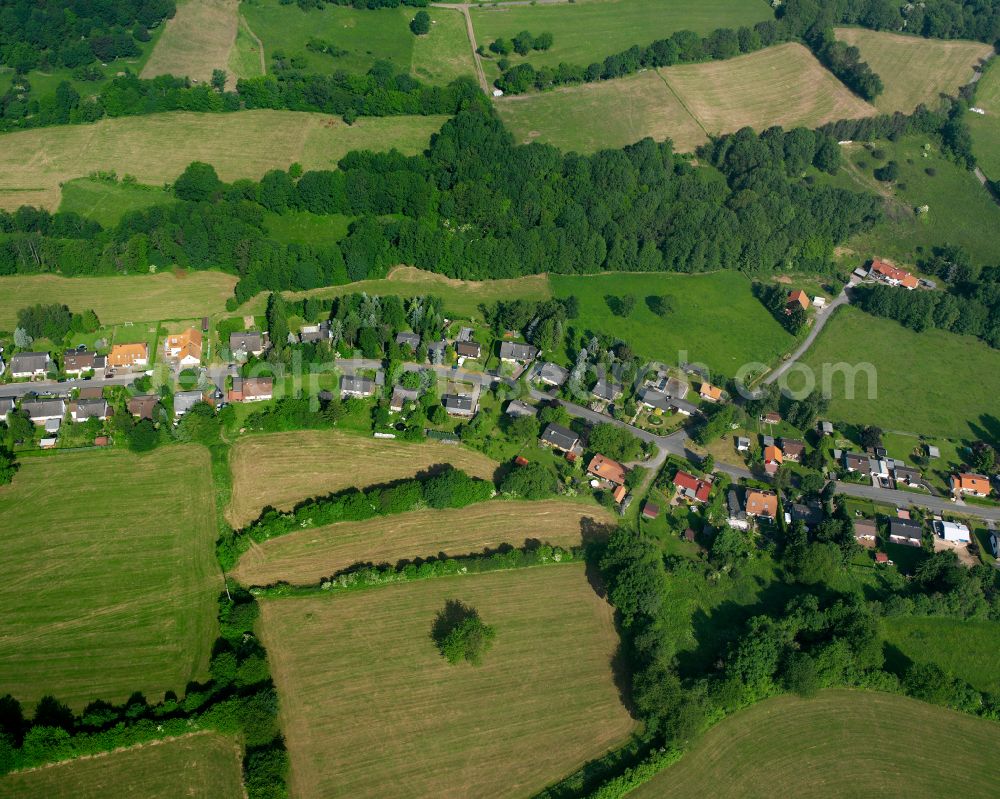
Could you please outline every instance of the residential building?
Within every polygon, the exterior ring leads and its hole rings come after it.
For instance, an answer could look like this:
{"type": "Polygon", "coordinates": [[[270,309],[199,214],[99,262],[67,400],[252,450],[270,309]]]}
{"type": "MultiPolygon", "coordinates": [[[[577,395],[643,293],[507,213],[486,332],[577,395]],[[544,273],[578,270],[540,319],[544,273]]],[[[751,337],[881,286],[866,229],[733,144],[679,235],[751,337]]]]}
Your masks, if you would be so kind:
{"type": "Polygon", "coordinates": [[[718,402],[722,399],[722,389],[707,382],[703,382],[700,386],[699,391],[699,395],[702,399],[713,403],[718,402]]]}
{"type": "Polygon", "coordinates": [[[63,355],[63,372],[68,375],[79,376],[88,371],[95,371],[95,362],[96,354],[90,351],[74,349],[65,351],[63,355]]]}
{"type": "Polygon", "coordinates": [[[789,313],[798,308],[804,311],[808,309],[810,305],[810,301],[808,296],[803,290],[793,290],[788,296],[786,304],[786,312],[789,313]]]}
{"type": "Polygon", "coordinates": [[[625,480],[626,470],[624,466],[615,460],[606,457],[600,454],[596,454],[589,463],[587,472],[593,476],[606,481],[615,485],[619,485],[624,484],[625,480]]]}
{"type": "Polygon", "coordinates": [[[375,391],[375,386],[374,382],[371,378],[353,375],[343,375],[340,379],[340,389],[341,397],[368,397],[373,395],[375,391]]]}
{"type": "Polygon", "coordinates": [[[201,361],[203,342],[202,332],[194,328],[190,328],[180,333],[167,336],[164,343],[164,353],[166,357],[177,361],[181,367],[190,367],[199,365],[201,361]]]}
{"type": "Polygon", "coordinates": [[[676,398],[670,398],[667,402],[669,408],[676,413],[689,417],[693,415],[698,411],[697,406],[684,400],[676,398]]]}
{"type": "Polygon", "coordinates": [[[771,425],[781,424],[782,418],[780,414],[776,412],[768,412],[760,417],[760,421],[766,424],[771,425]]]}
{"type": "Polygon", "coordinates": [[[330,341],[332,337],[330,321],[325,321],[315,324],[302,326],[299,331],[299,342],[306,344],[314,344],[326,341],[330,341]]]}
{"type": "Polygon", "coordinates": [[[782,451],[777,447],[773,445],[765,447],[763,455],[764,470],[768,475],[772,475],[776,474],[782,464],[783,458],[782,451]]]}
{"type": "Polygon", "coordinates": [[[76,422],[83,422],[89,419],[94,418],[104,421],[110,414],[108,403],[103,399],[80,399],[70,405],[71,418],[76,422]]]}
{"type": "Polygon", "coordinates": [[[736,438],[736,448],[738,452],[748,452],[751,446],[751,442],[749,438],[744,436],[740,436],[736,438]]]}
{"type": "Polygon", "coordinates": [[[591,392],[596,398],[610,402],[618,398],[622,393],[622,386],[602,376],[598,380],[591,392]]]}
{"type": "Polygon", "coordinates": [[[819,432],[824,436],[829,435],[833,435],[834,431],[834,428],[832,423],[828,421],[819,421],[817,427],[819,432]]]}
{"type": "Polygon", "coordinates": [[[541,442],[555,449],[565,452],[572,452],[579,446],[579,438],[577,434],[570,429],[554,423],[550,423],[545,429],[540,438],[541,442]]]}
{"type": "Polygon", "coordinates": [[[747,516],[757,518],[761,518],[775,519],[777,515],[778,503],[777,496],[774,492],[751,489],[746,493],[745,511],[747,516]]]}
{"type": "Polygon", "coordinates": [[[866,472],[871,473],[873,469],[871,460],[868,456],[855,453],[844,453],[843,460],[845,469],[849,472],[866,472]]]}
{"type": "Polygon", "coordinates": [[[415,402],[419,397],[419,391],[416,389],[408,389],[398,385],[394,387],[392,396],[390,402],[390,409],[393,413],[402,411],[405,405],[410,402],[415,402]]]}
{"type": "Polygon", "coordinates": [[[464,394],[447,394],[442,396],[442,403],[449,415],[460,416],[472,416],[476,410],[476,404],[474,395],[464,394]]]}
{"type": "Polygon", "coordinates": [[[128,411],[134,416],[139,418],[152,420],[155,408],[160,399],[157,395],[137,395],[129,399],[127,405],[128,411]]]}
{"type": "Polygon", "coordinates": [[[44,422],[44,429],[47,434],[57,434],[61,427],[61,418],[53,418],[44,422]]]}
{"type": "Polygon", "coordinates": [[[797,463],[800,462],[805,453],[805,442],[797,439],[781,438],[780,442],[783,459],[797,463]]]}
{"type": "Polygon", "coordinates": [[[44,377],[49,372],[54,370],[54,364],[47,352],[22,352],[11,357],[10,366],[11,377],[15,379],[44,377]]]}
{"type": "Polygon", "coordinates": [[[665,393],[648,387],[644,387],[639,391],[638,396],[639,401],[651,409],[663,412],[670,410],[671,406],[670,404],[671,400],[665,393]]]}
{"type": "Polygon", "coordinates": [[[455,342],[468,342],[472,341],[474,330],[470,327],[461,327],[455,342]]]}
{"type": "Polygon", "coordinates": [[[432,342],[427,345],[427,352],[429,361],[433,364],[439,365],[443,363],[447,346],[447,342],[442,340],[432,342]]]}
{"type": "Polygon", "coordinates": [[[231,332],[229,339],[229,348],[235,360],[247,360],[250,356],[257,357],[262,355],[267,347],[267,334],[259,331],[231,332]]]}
{"type": "Polygon", "coordinates": [[[233,402],[246,402],[265,401],[273,398],[273,377],[260,377],[252,378],[234,377],[231,389],[228,394],[228,401],[233,402]]]}
{"type": "Polygon", "coordinates": [[[797,503],[793,504],[789,516],[789,522],[795,522],[802,521],[807,530],[811,530],[815,527],[822,521],[824,517],[821,506],[815,502],[805,503],[797,503]]]}
{"type": "Polygon", "coordinates": [[[826,297],[819,295],[812,297],[812,302],[816,309],[820,310],[826,307],[827,301],[826,297]]]}
{"type": "Polygon", "coordinates": [[[144,342],[139,343],[121,344],[114,344],[108,357],[108,364],[111,368],[122,369],[145,368],[148,364],[148,345],[144,342]]]}
{"type": "Polygon", "coordinates": [[[61,420],[65,415],[67,409],[65,401],[61,399],[42,399],[44,400],[24,401],[21,405],[21,410],[27,413],[32,422],[36,424],[43,424],[47,421],[53,419],[57,419],[61,420]]]}
{"type": "Polygon", "coordinates": [[[537,373],[537,378],[542,382],[548,385],[556,387],[562,386],[568,378],[569,374],[568,370],[554,363],[547,362],[539,366],[537,373]]]}
{"type": "Polygon", "coordinates": [[[685,398],[689,390],[689,386],[687,382],[679,378],[666,375],[659,381],[657,387],[669,397],[677,399],[681,399],[685,398]]]}
{"type": "Polygon", "coordinates": [[[103,387],[99,386],[84,386],[78,390],[78,399],[99,399],[103,398],[103,387]]]}
{"type": "Polygon", "coordinates": [[[5,419],[8,414],[15,408],[15,398],[11,397],[0,397],[0,420],[5,419]]]}
{"type": "Polygon", "coordinates": [[[955,543],[963,543],[967,544],[971,542],[971,534],[969,528],[963,524],[946,521],[934,521],[934,527],[935,531],[939,536],[943,540],[955,543]]]}
{"type": "Polygon", "coordinates": [[[660,515],[660,506],[647,500],[645,501],[641,512],[643,517],[647,519],[654,520],[660,515]]]}
{"type": "Polygon", "coordinates": [[[680,469],[674,476],[673,481],[679,495],[690,500],[703,503],[707,501],[710,495],[712,483],[698,478],[680,469]]]}
{"type": "Polygon", "coordinates": [[[529,362],[535,359],[538,353],[537,347],[526,344],[510,342],[502,342],[500,348],[500,357],[502,361],[509,362],[529,362]]]}
{"type": "Polygon", "coordinates": [[[869,274],[874,279],[879,280],[891,286],[903,286],[909,290],[913,290],[919,286],[919,280],[906,270],[900,269],[879,258],[873,260],[869,274]]]}
{"type": "Polygon", "coordinates": [[[926,448],[928,458],[936,459],[940,458],[940,451],[938,447],[931,445],[927,445],[926,448]]]}
{"type": "Polygon", "coordinates": [[[867,518],[863,518],[854,520],[854,534],[855,538],[860,545],[867,548],[875,548],[878,533],[875,521],[867,518]]]}
{"type": "Polygon", "coordinates": [[[460,357],[465,358],[478,359],[481,355],[481,346],[478,342],[472,341],[460,341],[455,344],[456,354],[460,357]]]}
{"type": "Polygon", "coordinates": [[[614,489],[612,494],[613,498],[616,503],[621,504],[622,502],[629,493],[627,487],[622,484],[614,489]]]}
{"type": "Polygon", "coordinates": [[[978,497],[985,497],[989,495],[991,491],[991,487],[989,478],[983,475],[972,473],[960,473],[951,475],[951,490],[957,495],[972,495],[978,497]]]}
{"type": "Polygon", "coordinates": [[[920,471],[904,466],[896,465],[893,469],[893,477],[897,483],[903,483],[909,486],[916,486],[920,485],[922,475],[920,471]]]}
{"type": "Polygon", "coordinates": [[[421,341],[420,335],[414,332],[402,331],[397,334],[395,340],[397,345],[403,346],[407,347],[414,352],[419,348],[421,341]]]}
{"type": "Polygon", "coordinates": [[[749,526],[748,518],[736,489],[732,488],[727,493],[727,500],[728,522],[729,526],[738,529],[746,530],[749,526]]]}
{"type": "Polygon", "coordinates": [[[530,416],[537,416],[537,408],[527,403],[520,400],[511,400],[508,404],[506,410],[506,414],[511,417],[530,416]]]}
{"type": "Polygon", "coordinates": [[[186,413],[196,404],[204,400],[203,393],[199,390],[189,390],[175,393],[173,398],[174,406],[174,414],[175,420],[178,419],[186,413]]]}
{"type": "Polygon", "coordinates": [[[890,519],[889,540],[894,543],[918,547],[922,546],[922,529],[920,525],[912,521],[903,519],[890,519]]]}

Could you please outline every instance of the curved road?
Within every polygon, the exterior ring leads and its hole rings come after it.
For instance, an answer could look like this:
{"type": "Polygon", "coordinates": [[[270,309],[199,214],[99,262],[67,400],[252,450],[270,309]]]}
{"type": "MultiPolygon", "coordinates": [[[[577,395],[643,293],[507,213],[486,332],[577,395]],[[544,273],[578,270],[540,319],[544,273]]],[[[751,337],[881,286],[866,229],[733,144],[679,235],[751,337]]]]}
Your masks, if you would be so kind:
{"type": "Polygon", "coordinates": [[[816,315],[814,324],[806,337],[787,360],[765,378],[764,384],[769,385],[780,379],[802,356],[812,345],[816,338],[832,315],[834,310],[842,305],[850,303],[850,298],[848,294],[849,282],[832,302],[816,315]]]}

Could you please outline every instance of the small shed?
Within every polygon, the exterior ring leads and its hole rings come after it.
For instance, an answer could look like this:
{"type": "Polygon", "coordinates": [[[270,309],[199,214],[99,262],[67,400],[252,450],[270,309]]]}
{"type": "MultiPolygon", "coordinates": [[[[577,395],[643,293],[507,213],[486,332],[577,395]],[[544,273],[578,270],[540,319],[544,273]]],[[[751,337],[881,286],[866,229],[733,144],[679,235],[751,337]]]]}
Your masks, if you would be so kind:
{"type": "Polygon", "coordinates": [[[648,501],[645,501],[642,511],[642,516],[650,520],[658,518],[660,511],[659,505],[648,501]]]}

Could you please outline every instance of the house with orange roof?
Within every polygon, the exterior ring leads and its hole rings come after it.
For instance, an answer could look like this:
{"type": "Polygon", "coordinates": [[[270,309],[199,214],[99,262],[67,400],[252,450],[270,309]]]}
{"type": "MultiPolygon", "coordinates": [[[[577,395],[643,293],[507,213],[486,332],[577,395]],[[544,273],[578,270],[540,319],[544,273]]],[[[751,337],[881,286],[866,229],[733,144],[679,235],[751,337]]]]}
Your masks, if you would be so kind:
{"type": "Polygon", "coordinates": [[[148,345],[144,342],[128,344],[114,344],[108,357],[108,366],[112,368],[145,368],[148,364],[148,345]]]}
{"type": "Polygon", "coordinates": [[[804,311],[808,309],[810,305],[810,300],[807,294],[801,290],[794,290],[789,295],[786,304],[786,313],[790,313],[797,308],[800,308],[804,311]]]}
{"type": "Polygon", "coordinates": [[[592,459],[588,467],[588,473],[592,475],[615,485],[623,485],[625,481],[626,470],[624,466],[615,460],[606,457],[600,454],[596,454],[592,459]]]}
{"type": "Polygon", "coordinates": [[[169,336],[165,339],[164,350],[166,357],[177,361],[181,367],[197,366],[201,363],[203,341],[201,332],[193,328],[189,328],[181,333],[169,336]]]}
{"type": "Polygon", "coordinates": [[[919,280],[909,272],[894,266],[886,261],[878,258],[873,259],[869,275],[875,279],[886,283],[891,286],[903,286],[909,290],[913,290],[919,286],[919,280]]]}
{"type": "Polygon", "coordinates": [[[959,473],[951,476],[951,488],[953,493],[957,495],[971,495],[979,497],[987,497],[991,492],[990,479],[986,476],[972,473],[959,473]]]}
{"type": "Polygon", "coordinates": [[[769,475],[774,475],[782,464],[783,458],[782,451],[776,446],[772,444],[765,447],[763,455],[765,472],[769,475]]]}
{"type": "Polygon", "coordinates": [[[717,402],[721,400],[722,396],[722,389],[707,382],[703,382],[700,387],[699,392],[701,399],[713,402],[717,402]]]}
{"type": "Polygon", "coordinates": [[[754,490],[749,490],[746,495],[745,512],[748,516],[761,517],[772,519],[776,518],[777,514],[777,495],[773,492],[754,490]]]}

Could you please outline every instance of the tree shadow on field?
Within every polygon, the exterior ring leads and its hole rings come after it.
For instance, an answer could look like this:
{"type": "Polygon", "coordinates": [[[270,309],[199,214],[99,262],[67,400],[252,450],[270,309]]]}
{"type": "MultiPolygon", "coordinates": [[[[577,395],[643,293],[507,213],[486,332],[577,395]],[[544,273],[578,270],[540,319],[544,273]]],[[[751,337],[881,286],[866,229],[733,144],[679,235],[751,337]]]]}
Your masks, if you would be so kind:
{"type": "Polygon", "coordinates": [[[894,674],[901,679],[905,676],[909,668],[913,665],[914,661],[893,644],[886,642],[883,644],[884,664],[884,669],[889,672],[894,674]]]}
{"type": "Polygon", "coordinates": [[[440,647],[451,632],[469,620],[479,618],[479,614],[475,609],[459,600],[450,599],[446,601],[443,609],[438,612],[432,625],[430,635],[436,646],[440,647]]]}

